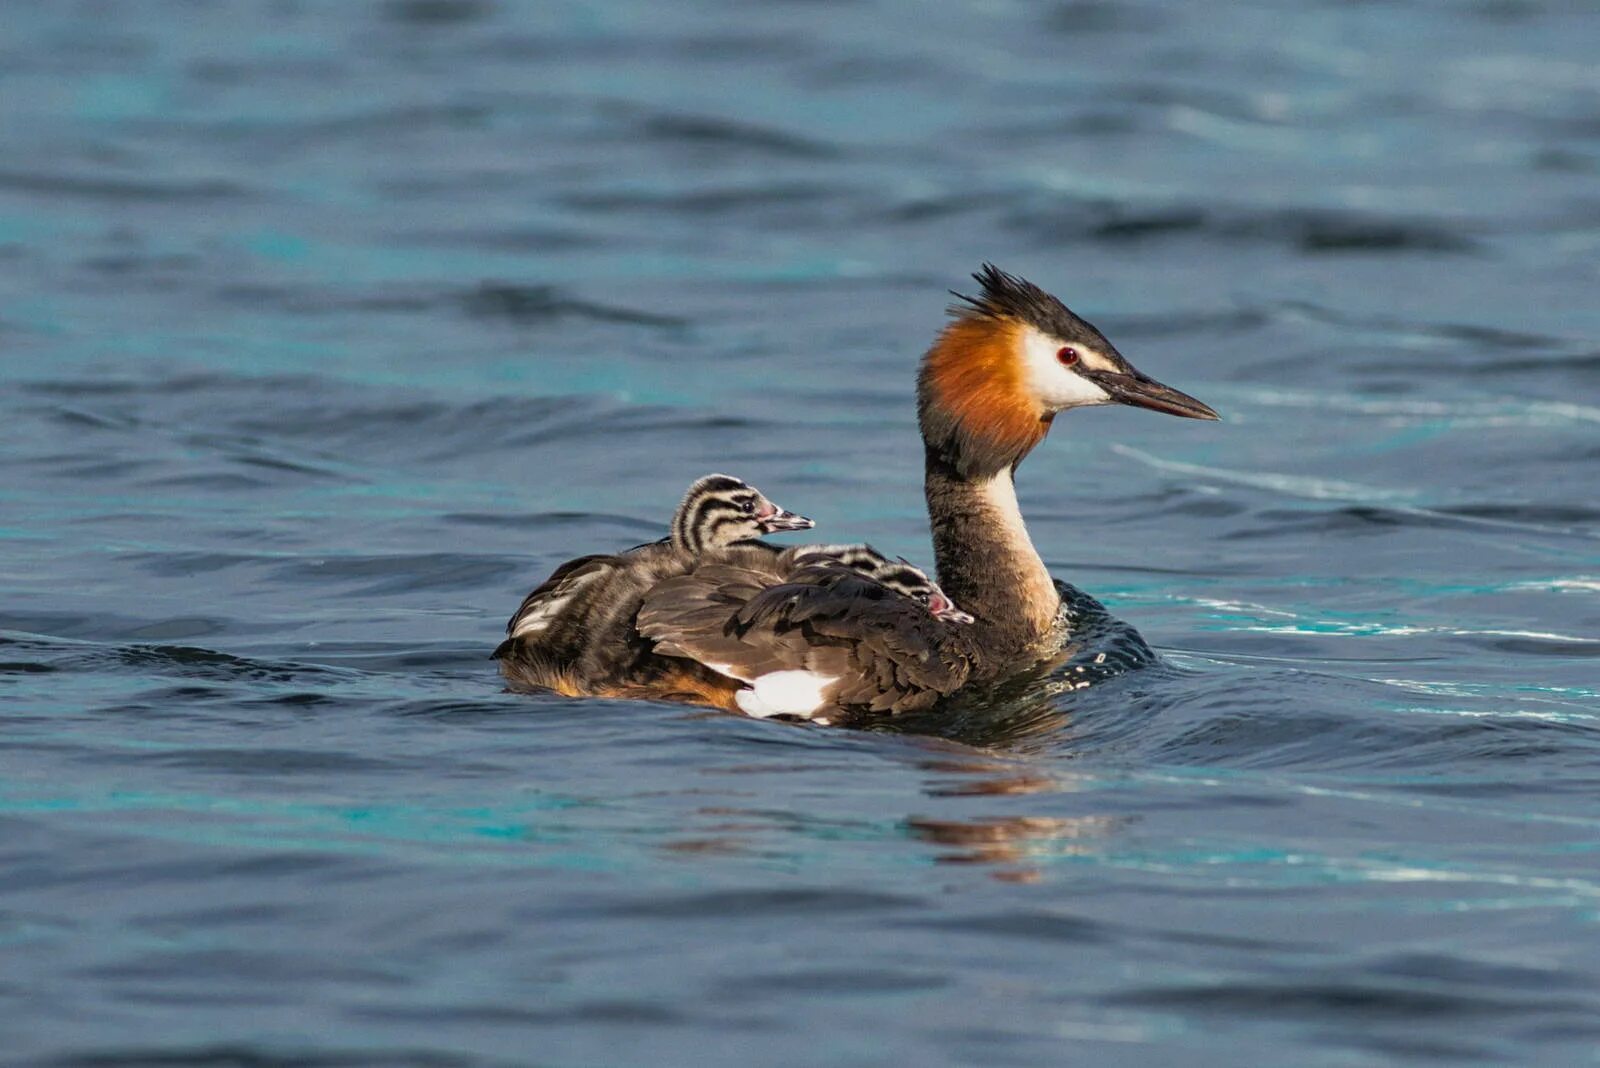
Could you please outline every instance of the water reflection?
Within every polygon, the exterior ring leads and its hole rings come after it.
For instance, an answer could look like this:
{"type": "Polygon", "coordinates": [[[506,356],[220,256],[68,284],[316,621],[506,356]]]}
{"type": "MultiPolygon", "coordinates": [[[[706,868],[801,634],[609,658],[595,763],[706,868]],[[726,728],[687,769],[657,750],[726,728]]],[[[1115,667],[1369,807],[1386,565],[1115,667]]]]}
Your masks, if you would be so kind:
{"type": "Polygon", "coordinates": [[[953,848],[941,851],[934,856],[938,863],[1004,865],[990,874],[998,880],[1010,882],[1040,882],[1044,874],[1038,863],[1061,857],[1093,855],[1101,850],[1099,840],[1130,819],[1126,817],[1102,816],[1064,817],[1017,816],[1011,817],[986,817],[968,821],[913,818],[907,821],[908,830],[915,839],[953,848]]]}
{"type": "MultiPolygon", "coordinates": [[[[839,733],[829,728],[799,729],[794,736],[806,753],[800,759],[727,764],[702,770],[716,784],[649,795],[678,798],[687,804],[676,834],[660,843],[661,850],[681,860],[711,861],[737,856],[790,866],[804,864],[819,842],[869,842],[888,852],[903,852],[906,842],[920,845],[910,853],[925,863],[986,866],[994,879],[1013,882],[1040,882],[1045,865],[1064,857],[1103,853],[1107,837],[1139,817],[1128,814],[1080,811],[1087,805],[1096,807],[1104,777],[1065,769],[1059,761],[1009,749],[983,748],[947,738],[907,736],[897,751],[875,747],[912,776],[888,796],[876,785],[867,803],[852,768],[856,744],[838,745],[839,733]],[[770,806],[763,800],[794,778],[834,784],[803,810],[770,806]]],[[[1012,738],[1039,731],[1058,737],[1068,717],[1043,697],[1008,712],[1012,738]]]]}
{"type": "MultiPolygon", "coordinates": [[[[1010,882],[1038,882],[1044,877],[1040,864],[1064,856],[1091,855],[1104,849],[1101,840],[1136,817],[1111,814],[1070,815],[1014,814],[989,814],[964,817],[911,816],[904,823],[911,838],[944,847],[934,857],[936,863],[994,865],[993,878],[1010,882]]],[[[1079,787],[1075,777],[1041,771],[1026,764],[978,758],[968,760],[945,758],[919,762],[919,767],[933,774],[924,791],[933,798],[971,798],[1074,793],[1079,787]]]]}
{"type": "Polygon", "coordinates": [[[1098,600],[1059,580],[1056,585],[1063,595],[1062,624],[1069,629],[1073,640],[1047,661],[989,687],[965,690],[930,712],[850,724],[865,729],[934,736],[981,749],[991,748],[1025,752],[1071,745],[1071,716],[1086,695],[1102,684],[1136,671],[1147,676],[1161,671],[1164,667],[1136,628],[1112,616],[1098,600]]]}
{"type": "Polygon", "coordinates": [[[1031,679],[1025,682],[1031,692],[1007,699],[1006,695],[991,692],[947,704],[932,712],[912,714],[860,724],[866,730],[929,736],[981,749],[1021,747],[1031,740],[1056,739],[1066,730],[1069,720],[1070,699],[1057,705],[1062,691],[1047,680],[1031,679]]]}

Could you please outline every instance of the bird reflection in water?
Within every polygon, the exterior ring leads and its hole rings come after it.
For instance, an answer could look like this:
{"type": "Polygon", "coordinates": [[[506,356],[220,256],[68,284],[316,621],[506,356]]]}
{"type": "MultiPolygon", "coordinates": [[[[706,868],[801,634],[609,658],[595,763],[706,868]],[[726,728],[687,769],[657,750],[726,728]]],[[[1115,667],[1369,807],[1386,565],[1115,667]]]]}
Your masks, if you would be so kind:
{"type": "MultiPolygon", "coordinates": [[[[1092,854],[1102,848],[1101,840],[1135,818],[1130,816],[1096,814],[1079,816],[1001,815],[956,819],[912,816],[905,823],[912,838],[946,847],[934,856],[938,863],[994,865],[993,877],[1004,882],[1039,882],[1043,875],[1038,863],[1061,857],[1092,854]]],[[[1047,776],[1025,767],[993,761],[945,759],[926,762],[921,766],[938,777],[926,792],[933,797],[967,797],[1074,792],[1071,783],[1056,776],[1047,776]]]]}
{"type": "MultiPolygon", "coordinates": [[[[940,847],[932,856],[936,863],[990,865],[994,879],[1013,882],[1037,882],[1043,877],[1042,866],[1060,857],[1089,854],[1103,848],[1103,838],[1138,817],[1114,814],[1081,815],[977,813],[981,799],[1015,795],[1071,795],[1081,791],[1057,759],[1033,761],[1032,754],[1056,754],[1073,743],[1073,712],[1087,686],[1082,664],[1099,669],[1103,660],[1079,655],[1081,647],[1072,645],[1059,658],[1001,684],[946,703],[933,712],[883,717],[857,723],[860,730],[899,736],[910,751],[908,762],[927,775],[921,793],[946,810],[867,820],[831,819],[817,812],[803,814],[737,804],[698,807],[695,834],[664,843],[664,848],[680,856],[741,854],[781,860],[790,852],[782,837],[792,834],[865,835],[893,833],[940,847]]],[[[767,777],[776,774],[830,773],[831,762],[823,753],[809,752],[804,759],[707,768],[706,774],[767,777]]],[[[1120,675],[1124,665],[1107,664],[1095,683],[1120,675]]],[[[724,712],[690,713],[693,718],[717,718],[724,712]]],[[[795,729],[807,732],[816,728],[796,724],[795,729]]]]}

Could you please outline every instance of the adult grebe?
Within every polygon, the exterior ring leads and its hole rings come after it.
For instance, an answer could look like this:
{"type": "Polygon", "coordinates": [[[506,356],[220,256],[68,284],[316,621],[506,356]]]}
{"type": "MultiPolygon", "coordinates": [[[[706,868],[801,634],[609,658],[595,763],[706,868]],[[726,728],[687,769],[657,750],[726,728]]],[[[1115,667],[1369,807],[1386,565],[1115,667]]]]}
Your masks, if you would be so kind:
{"type": "MultiPolygon", "coordinates": [[[[856,711],[895,712],[926,708],[964,686],[1000,679],[1054,655],[1066,640],[1059,593],[1029,536],[1015,494],[1014,471],[1045,437],[1056,414],[1071,408],[1121,403],[1190,418],[1217,419],[1212,408],[1137,371],[1098,330],[1034,284],[987,265],[975,276],[982,293],[950,308],[953,318],[923,358],[917,389],[919,423],[925,446],[925,489],[940,586],[973,619],[970,624],[940,618],[901,594],[845,566],[797,564],[805,549],[784,551],[759,543],[729,545],[701,553],[681,569],[632,577],[623,597],[570,636],[573,655],[553,666],[541,644],[515,633],[497,652],[507,679],[576,694],[653,697],[697,702],[734,710],[832,720],[856,711]]],[[[530,600],[584,563],[565,564],[530,600]]]]}

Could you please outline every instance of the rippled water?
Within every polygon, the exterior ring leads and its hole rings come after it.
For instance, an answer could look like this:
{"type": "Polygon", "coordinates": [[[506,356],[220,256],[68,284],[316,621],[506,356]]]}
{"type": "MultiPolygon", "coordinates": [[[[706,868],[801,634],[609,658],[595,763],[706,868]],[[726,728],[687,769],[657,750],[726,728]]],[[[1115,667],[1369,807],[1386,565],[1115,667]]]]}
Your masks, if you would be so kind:
{"type": "Polygon", "coordinates": [[[184,3],[7,5],[0,41],[0,725],[0,1014],[12,1063],[32,1065],[1032,1064],[1593,1062],[1600,1039],[1600,438],[1600,14],[1553,0],[1337,4],[1019,3],[184,3]],[[656,537],[684,484],[707,469],[734,470],[843,537],[928,560],[910,379],[951,287],[986,258],[1038,280],[1099,324],[1142,369],[1217,406],[1221,425],[1106,410],[1068,415],[1021,472],[1021,498],[1048,563],[1144,633],[1161,662],[1094,686],[884,733],[801,728],[663,706],[504,695],[488,654],[519,597],[563,558],[656,537]]]}

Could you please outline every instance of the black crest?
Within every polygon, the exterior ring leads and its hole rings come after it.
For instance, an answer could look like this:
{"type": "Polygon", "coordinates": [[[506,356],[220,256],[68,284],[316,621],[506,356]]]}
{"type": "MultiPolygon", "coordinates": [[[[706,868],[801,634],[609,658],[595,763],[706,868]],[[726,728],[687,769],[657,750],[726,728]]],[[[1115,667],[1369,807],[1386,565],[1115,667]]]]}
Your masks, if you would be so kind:
{"type": "Polygon", "coordinates": [[[1074,314],[1057,298],[1029,281],[1008,273],[986,262],[979,272],[972,275],[982,288],[981,296],[974,297],[951,291],[952,295],[965,303],[950,306],[950,313],[957,316],[1015,320],[1031,324],[1044,332],[1067,341],[1077,341],[1092,344],[1104,351],[1114,351],[1101,333],[1091,324],[1074,314]]]}

